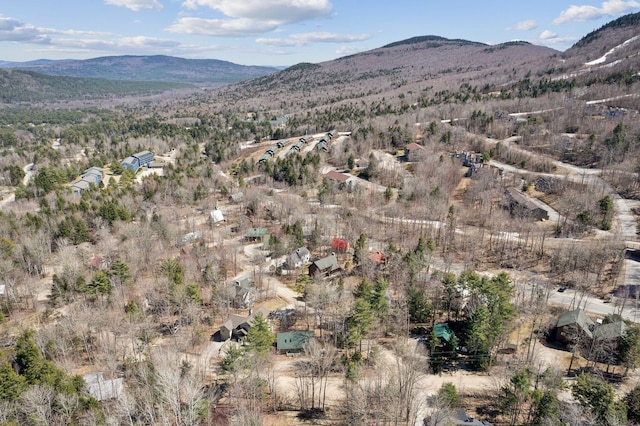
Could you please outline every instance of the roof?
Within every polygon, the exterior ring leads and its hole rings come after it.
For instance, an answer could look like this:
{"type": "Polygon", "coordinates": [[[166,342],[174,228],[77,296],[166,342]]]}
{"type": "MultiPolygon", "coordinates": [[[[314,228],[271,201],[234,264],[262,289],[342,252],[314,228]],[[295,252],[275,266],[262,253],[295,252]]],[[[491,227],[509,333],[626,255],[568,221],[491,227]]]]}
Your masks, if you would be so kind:
{"type": "Polygon", "coordinates": [[[231,314],[223,324],[220,328],[224,327],[228,330],[233,330],[235,329],[242,324],[249,321],[250,317],[235,314],[231,314]]]}
{"type": "Polygon", "coordinates": [[[104,174],[104,169],[101,169],[103,168],[93,166],[89,168],[84,171],[84,174],[91,174],[89,173],[97,174],[103,176],[104,174]]]}
{"type": "Polygon", "coordinates": [[[238,278],[233,281],[237,286],[244,288],[250,288],[250,286],[251,282],[249,277],[247,276],[243,276],[245,277],[238,278]]]}
{"type": "Polygon", "coordinates": [[[620,322],[616,322],[599,325],[594,331],[593,335],[595,339],[606,340],[613,340],[624,336],[627,326],[623,321],[618,321],[620,322]]]}
{"type": "Polygon", "coordinates": [[[216,223],[221,222],[225,220],[221,210],[217,208],[210,212],[210,217],[213,223],[216,223]]]}
{"type": "Polygon", "coordinates": [[[234,202],[240,202],[244,200],[244,194],[241,192],[231,194],[229,198],[234,202]]]}
{"type": "Polygon", "coordinates": [[[416,143],[409,143],[411,144],[407,144],[405,148],[405,151],[409,151],[420,150],[424,149],[424,147],[416,143]]]}
{"type": "Polygon", "coordinates": [[[458,426],[458,425],[481,426],[492,426],[493,424],[487,421],[481,421],[477,419],[467,416],[465,408],[457,408],[450,416],[450,422],[445,424],[450,424],[458,426]]]}
{"type": "Polygon", "coordinates": [[[576,309],[576,310],[568,312],[559,317],[556,327],[558,328],[574,324],[577,324],[581,328],[592,338],[592,334],[590,328],[596,324],[586,315],[584,311],[580,309],[576,309]]]}
{"type": "Polygon", "coordinates": [[[349,175],[348,175],[332,170],[325,174],[324,176],[328,179],[336,181],[343,183],[347,182],[350,179],[354,177],[349,175]]]}
{"type": "Polygon", "coordinates": [[[82,377],[87,384],[87,389],[90,395],[100,401],[117,398],[122,393],[123,379],[119,378],[108,380],[103,379],[102,373],[97,373],[93,374],[88,374],[82,377]]]}
{"type": "Polygon", "coordinates": [[[438,338],[443,338],[446,342],[450,342],[453,337],[455,337],[455,333],[451,330],[447,323],[440,323],[435,325],[434,324],[433,330],[438,338]]]}
{"type": "Polygon", "coordinates": [[[271,311],[265,306],[260,307],[255,309],[250,315],[246,316],[234,314],[229,315],[226,320],[220,328],[224,327],[228,330],[233,330],[245,323],[250,324],[255,316],[259,313],[266,319],[271,311]]]}
{"type": "Polygon", "coordinates": [[[130,156],[122,160],[121,164],[124,165],[134,165],[138,160],[132,156],[130,156]]]}
{"type": "Polygon", "coordinates": [[[314,331],[294,331],[292,332],[287,332],[277,333],[276,339],[277,343],[277,350],[283,351],[290,350],[299,350],[303,349],[303,345],[312,337],[314,336],[314,331]]]}
{"type": "Polygon", "coordinates": [[[338,250],[347,250],[349,247],[349,242],[347,239],[339,238],[333,238],[332,241],[331,245],[333,249],[338,250]]]}
{"type": "Polygon", "coordinates": [[[151,152],[147,150],[136,153],[132,156],[139,159],[146,159],[150,158],[152,159],[154,158],[154,154],[151,152]]]}
{"type": "Polygon", "coordinates": [[[319,259],[313,262],[319,270],[323,271],[327,269],[331,271],[339,269],[339,265],[335,254],[331,254],[331,255],[324,258],[319,259]]]}
{"type": "Polygon", "coordinates": [[[247,234],[246,234],[248,238],[257,238],[264,237],[267,233],[267,228],[250,228],[247,232],[247,234]]]}
{"type": "Polygon", "coordinates": [[[72,184],[72,188],[78,189],[81,190],[86,190],[90,188],[91,184],[92,183],[88,181],[83,179],[72,184]]]}
{"type": "Polygon", "coordinates": [[[373,262],[377,264],[382,264],[386,262],[386,258],[383,251],[377,251],[374,253],[370,253],[368,257],[373,262]]]}

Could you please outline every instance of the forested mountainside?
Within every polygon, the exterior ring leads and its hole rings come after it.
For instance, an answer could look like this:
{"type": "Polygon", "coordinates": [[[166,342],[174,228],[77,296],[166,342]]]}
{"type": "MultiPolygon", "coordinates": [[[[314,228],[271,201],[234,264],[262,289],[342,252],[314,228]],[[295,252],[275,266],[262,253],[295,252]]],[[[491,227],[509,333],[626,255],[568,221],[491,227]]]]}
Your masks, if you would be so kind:
{"type": "Polygon", "coordinates": [[[197,84],[210,86],[221,85],[266,75],[277,71],[274,67],[244,66],[225,61],[210,59],[189,59],[160,55],[154,56],[112,56],[81,60],[42,61],[33,63],[14,63],[4,64],[4,67],[16,69],[29,70],[48,75],[131,81],[155,81],[197,84]]]}

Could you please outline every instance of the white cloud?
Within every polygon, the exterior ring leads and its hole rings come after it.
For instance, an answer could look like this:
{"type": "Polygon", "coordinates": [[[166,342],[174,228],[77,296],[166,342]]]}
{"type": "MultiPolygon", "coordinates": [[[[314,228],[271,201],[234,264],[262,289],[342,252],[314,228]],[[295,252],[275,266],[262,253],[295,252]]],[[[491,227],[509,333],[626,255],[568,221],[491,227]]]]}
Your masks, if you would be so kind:
{"type": "Polygon", "coordinates": [[[640,2],[633,0],[610,0],[602,3],[601,7],[597,7],[589,5],[583,5],[579,6],[573,5],[561,12],[559,17],[552,22],[557,25],[574,21],[585,21],[598,19],[605,16],[614,16],[629,12],[632,10],[640,7],[640,2]]]}
{"type": "Polygon", "coordinates": [[[210,19],[199,17],[182,17],[166,29],[170,32],[190,34],[198,34],[214,36],[251,36],[276,31],[283,25],[291,24],[310,20],[326,18],[331,12],[332,6],[329,0],[184,0],[183,7],[187,9],[196,9],[200,7],[207,7],[220,13],[225,16],[220,19],[210,19]]]}
{"type": "Polygon", "coordinates": [[[163,10],[163,5],[157,0],[105,0],[106,4],[118,6],[127,8],[134,11],[147,10],[163,10]]]}
{"type": "Polygon", "coordinates": [[[259,38],[255,41],[262,44],[273,46],[286,47],[303,46],[312,43],[347,43],[366,40],[372,37],[368,34],[341,34],[325,32],[316,32],[312,33],[308,33],[292,34],[288,39],[266,38],[259,38]]]}
{"type": "Polygon", "coordinates": [[[244,18],[256,20],[266,20],[277,21],[283,23],[290,23],[299,22],[311,19],[323,18],[329,15],[332,9],[331,3],[327,0],[185,0],[182,6],[192,9],[202,6],[218,11],[229,17],[236,18],[244,18]]]}
{"type": "Polygon", "coordinates": [[[263,21],[255,21],[248,19],[236,19],[226,20],[183,17],[166,29],[168,31],[173,33],[192,34],[215,36],[254,36],[275,30],[278,24],[277,22],[263,21]]]}
{"type": "Polygon", "coordinates": [[[40,44],[45,44],[50,42],[50,38],[40,29],[32,25],[24,23],[12,18],[0,16],[0,41],[7,41],[24,42],[40,44]]]}
{"type": "Polygon", "coordinates": [[[538,39],[532,41],[533,43],[548,46],[566,45],[575,42],[577,39],[574,37],[562,37],[555,33],[549,30],[543,30],[538,37],[538,39]]]}
{"type": "Polygon", "coordinates": [[[552,39],[557,37],[557,34],[549,30],[545,30],[540,34],[539,38],[542,40],[547,40],[552,39]]]}
{"type": "Polygon", "coordinates": [[[508,27],[505,29],[509,31],[513,30],[522,31],[527,31],[535,29],[538,25],[536,21],[534,20],[527,20],[519,22],[514,26],[512,27],[508,27]]]}

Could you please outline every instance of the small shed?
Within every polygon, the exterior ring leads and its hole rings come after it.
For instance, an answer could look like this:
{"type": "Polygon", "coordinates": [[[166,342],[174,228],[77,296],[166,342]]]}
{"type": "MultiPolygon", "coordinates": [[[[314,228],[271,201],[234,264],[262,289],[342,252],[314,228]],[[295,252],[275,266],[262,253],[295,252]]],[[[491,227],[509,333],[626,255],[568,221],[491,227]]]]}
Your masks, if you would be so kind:
{"type": "Polygon", "coordinates": [[[311,339],[314,335],[313,331],[293,331],[291,332],[285,332],[277,333],[276,338],[277,342],[276,343],[277,350],[282,353],[283,352],[298,352],[303,350],[305,343],[311,339]]]}
{"type": "Polygon", "coordinates": [[[222,212],[219,208],[216,208],[210,212],[210,219],[212,224],[216,224],[225,221],[225,219],[222,212]]]}
{"type": "Polygon", "coordinates": [[[348,240],[343,238],[333,238],[332,241],[331,246],[334,251],[339,252],[345,252],[349,250],[350,246],[350,244],[348,240]]]}

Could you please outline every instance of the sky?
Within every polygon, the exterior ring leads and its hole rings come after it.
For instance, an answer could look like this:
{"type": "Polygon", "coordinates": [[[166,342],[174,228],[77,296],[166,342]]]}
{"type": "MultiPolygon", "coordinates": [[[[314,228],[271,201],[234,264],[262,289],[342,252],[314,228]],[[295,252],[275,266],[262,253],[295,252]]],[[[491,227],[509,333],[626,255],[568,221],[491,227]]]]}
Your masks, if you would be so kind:
{"type": "Polygon", "coordinates": [[[245,65],[287,66],[302,62],[323,62],[416,36],[431,35],[495,44],[516,40],[522,40],[564,51],[583,36],[622,15],[640,11],[640,0],[570,0],[539,0],[534,2],[522,0],[451,0],[447,1],[425,0],[0,0],[0,61],[26,61],[38,59],[81,59],[117,55],[168,55],[186,58],[217,59],[245,65]]]}

